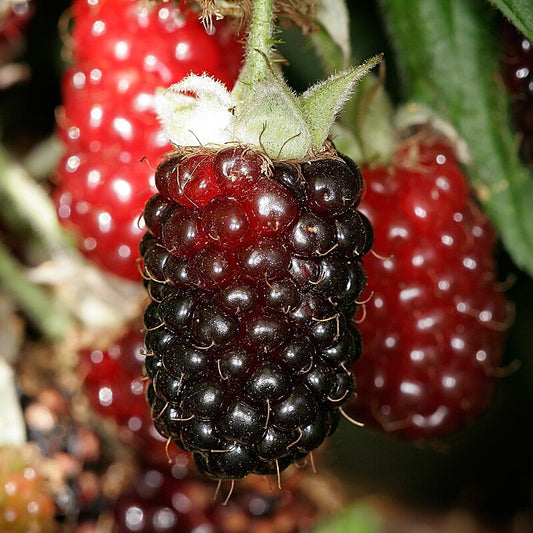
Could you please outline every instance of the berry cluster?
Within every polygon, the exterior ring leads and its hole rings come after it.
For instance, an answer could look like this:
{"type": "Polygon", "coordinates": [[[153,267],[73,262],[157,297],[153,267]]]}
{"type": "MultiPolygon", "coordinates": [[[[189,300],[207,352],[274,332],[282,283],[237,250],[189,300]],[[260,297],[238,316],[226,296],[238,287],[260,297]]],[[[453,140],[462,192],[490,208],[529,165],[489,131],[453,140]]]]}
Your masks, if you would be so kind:
{"type": "Polygon", "coordinates": [[[200,471],[216,479],[240,479],[249,473],[270,474],[280,471],[318,447],[336,427],[339,407],[348,400],[354,388],[350,366],[360,354],[360,334],[348,323],[366,283],[361,258],[372,246],[372,231],[366,217],[355,210],[361,196],[363,182],[358,168],[352,161],[330,153],[321,158],[291,163],[271,160],[250,148],[231,147],[187,156],[174,153],[161,163],[155,177],[159,193],[152,197],[143,211],[148,231],[141,244],[147,287],[152,301],[145,311],[146,372],[150,380],[147,394],[157,429],[166,437],[170,437],[183,449],[191,452],[200,471]]]}
{"type": "Polygon", "coordinates": [[[215,32],[209,36],[196,16],[183,2],[178,6],[168,3],[156,5],[130,0],[74,0],[72,7],[73,29],[71,39],[72,66],[66,70],[63,79],[63,109],[58,115],[58,133],[65,146],[65,152],[58,168],[55,198],[60,219],[79,234],[79,247],[90,259],[103,268],[125,278],[139,279],[136,261],[138,246],[142,234],[140,216],[146,200],[154,193],[152,165],[171,147],[162,133],[153,108],[154,92],[161,87],[167,87],[191,72],[207,72],[230,86],[237,76],[241,61],[241,46],[236,42],[234,30],[227,23],[215,25],[215,32]]]}
{"type": "Polygon", "coordinates": [[[521,145],[522,156],[532,166],[533,164],[533,43],[524,36],[510,23],[506,21],[502,25],[503,58],[502,63],[502,76],[505,84],[511,95],[514,126],[522,134],[521,145]]]}
{"type": "Polygon", "coordinates": [[[497,284],[493,255],[495,238],[488,219],[476,205],[450,146],[438,140],[418,141],[416,136],[399,146],[393,166],[365,169],[367,189],[361,208],[373,224],[375,235],[375,253],[367,256],[365,264],[369,279],[369,297],[363,312],[357,315],[366,353],[353,367],[357,385],[355,398],[348,407],[350,414],[360,420],[410,439],[434,438],[446,434],[470,421],[485,409],[491,400],[496,371],[500,361],[508,316],[505,298],[497,284]]]}

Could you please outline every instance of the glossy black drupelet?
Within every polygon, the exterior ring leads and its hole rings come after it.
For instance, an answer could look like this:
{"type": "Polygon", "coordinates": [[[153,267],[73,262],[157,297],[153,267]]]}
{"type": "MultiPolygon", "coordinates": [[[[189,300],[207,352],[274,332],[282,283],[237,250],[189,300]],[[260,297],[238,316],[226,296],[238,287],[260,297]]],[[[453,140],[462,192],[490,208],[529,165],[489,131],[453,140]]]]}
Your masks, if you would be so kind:
{"type": "Polygon", "coordinates": [[[354,388],[350,367],[361,352],[360,335],[348,322],[367,283],[361,261],[372,245],[373,233],[367,219],[355,209],[361,197],[363,181],[354,163],[336,156],[299,163],[273,162],[246,148],[230,148],[187,159],[175,154],[164,161],[157,171],[156,182],[161,193],[148,202],[144,215],[148,231],[141,244],[147,289],[152,301],[145,311],[147,395],[157,429],[192,454],[200,471],[215,479],[239,479],[250,473],[272,474],[280,471],[318,447],[336,428],[340,406],[347,402],[354,388]]]}

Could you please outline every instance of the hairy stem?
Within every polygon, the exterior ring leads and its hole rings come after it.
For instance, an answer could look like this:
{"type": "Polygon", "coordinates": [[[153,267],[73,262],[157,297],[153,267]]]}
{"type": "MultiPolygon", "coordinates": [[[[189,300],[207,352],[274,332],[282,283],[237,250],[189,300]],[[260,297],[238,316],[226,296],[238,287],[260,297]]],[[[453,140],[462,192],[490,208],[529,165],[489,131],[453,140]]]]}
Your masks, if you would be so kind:
{"type": "Polygon", "coordinates": [[[251,26],[247,42],[247,52],[245,62],[242,68],[237,82],[232,92],[235,99],[244,103],[253,95],[253,84],[268,77],[269,65],[267,61],[271,59],[272,51],[273,17],[273,0],[255,0],[253,3],[253,12],[251,26]]]}

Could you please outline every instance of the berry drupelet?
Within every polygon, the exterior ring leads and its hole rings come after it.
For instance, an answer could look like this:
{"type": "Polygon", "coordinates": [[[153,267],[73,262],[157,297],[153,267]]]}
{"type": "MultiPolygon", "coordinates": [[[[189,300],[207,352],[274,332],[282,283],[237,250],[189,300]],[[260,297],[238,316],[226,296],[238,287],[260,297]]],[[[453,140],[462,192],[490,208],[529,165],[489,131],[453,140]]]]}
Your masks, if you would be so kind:
{"type": "Polygon", "coordinates": [[[141,243],[145,282],[152,301],[145,310],[145,370],[149,380],[147,395],[157,429],[192,455],[199,470],[214,479],[240,479],[250,473],[274,475],[318,447],[337,425],[340,407],[350,399],[354,386],[350,368],[361,352],[361,339],[349,320],[367,283],[361,260],[372,245],[373,233],[366,217],[355,209],[361,198],[363,182],[358,168],[352,161],[337,154],[331,147],[317,158],[298,161],[277,161],[250,147],[232,146],[214,150],[174,151],[159,165],[155,176],[158,192],[146,205],[144,216],[148,231],[141,243]]]}

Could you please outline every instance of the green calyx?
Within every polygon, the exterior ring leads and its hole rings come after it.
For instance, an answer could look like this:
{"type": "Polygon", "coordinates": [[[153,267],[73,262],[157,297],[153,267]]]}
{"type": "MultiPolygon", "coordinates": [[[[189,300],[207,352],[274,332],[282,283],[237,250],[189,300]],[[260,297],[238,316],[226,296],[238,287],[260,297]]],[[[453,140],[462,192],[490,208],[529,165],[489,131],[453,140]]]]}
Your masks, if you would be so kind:
{"type": "Polygon", "coordinates": [[[353,92],[358,80],[382,59],[378,55],[360,66],[352,68],[335,75],[313,86],[301,95],[295,95],[289,88],[281,77],[271,70],[268,77],[251,85],[251,97],[245,98],[242,105],[236,101],[234,139],[262,148],[270,157],[288,159],[300,159],[320,150],[327,138],[337,115],[353,92]]]}
{"type": "Polygon", "coordinates": [[[248,42],[246,59],[234,89],[230,92],[219,83],[209,77],[192,75],[156,95],[156,109],[163,127],[172,143],[179,146],[210,145],[220,145],[230,142],[237,142],[253,146],[267,154],[270,158],[289,159],[301,159],[320,151],[328,137],[337,115],[355,90],[358,81],[382,60],[380,55],[371,58],[361,65],[344,70],[313,86],[301,95],[296,95],[273,66],[273,43],[272,0],[256,0],[254,4],[254,10],[248,42]]]}

